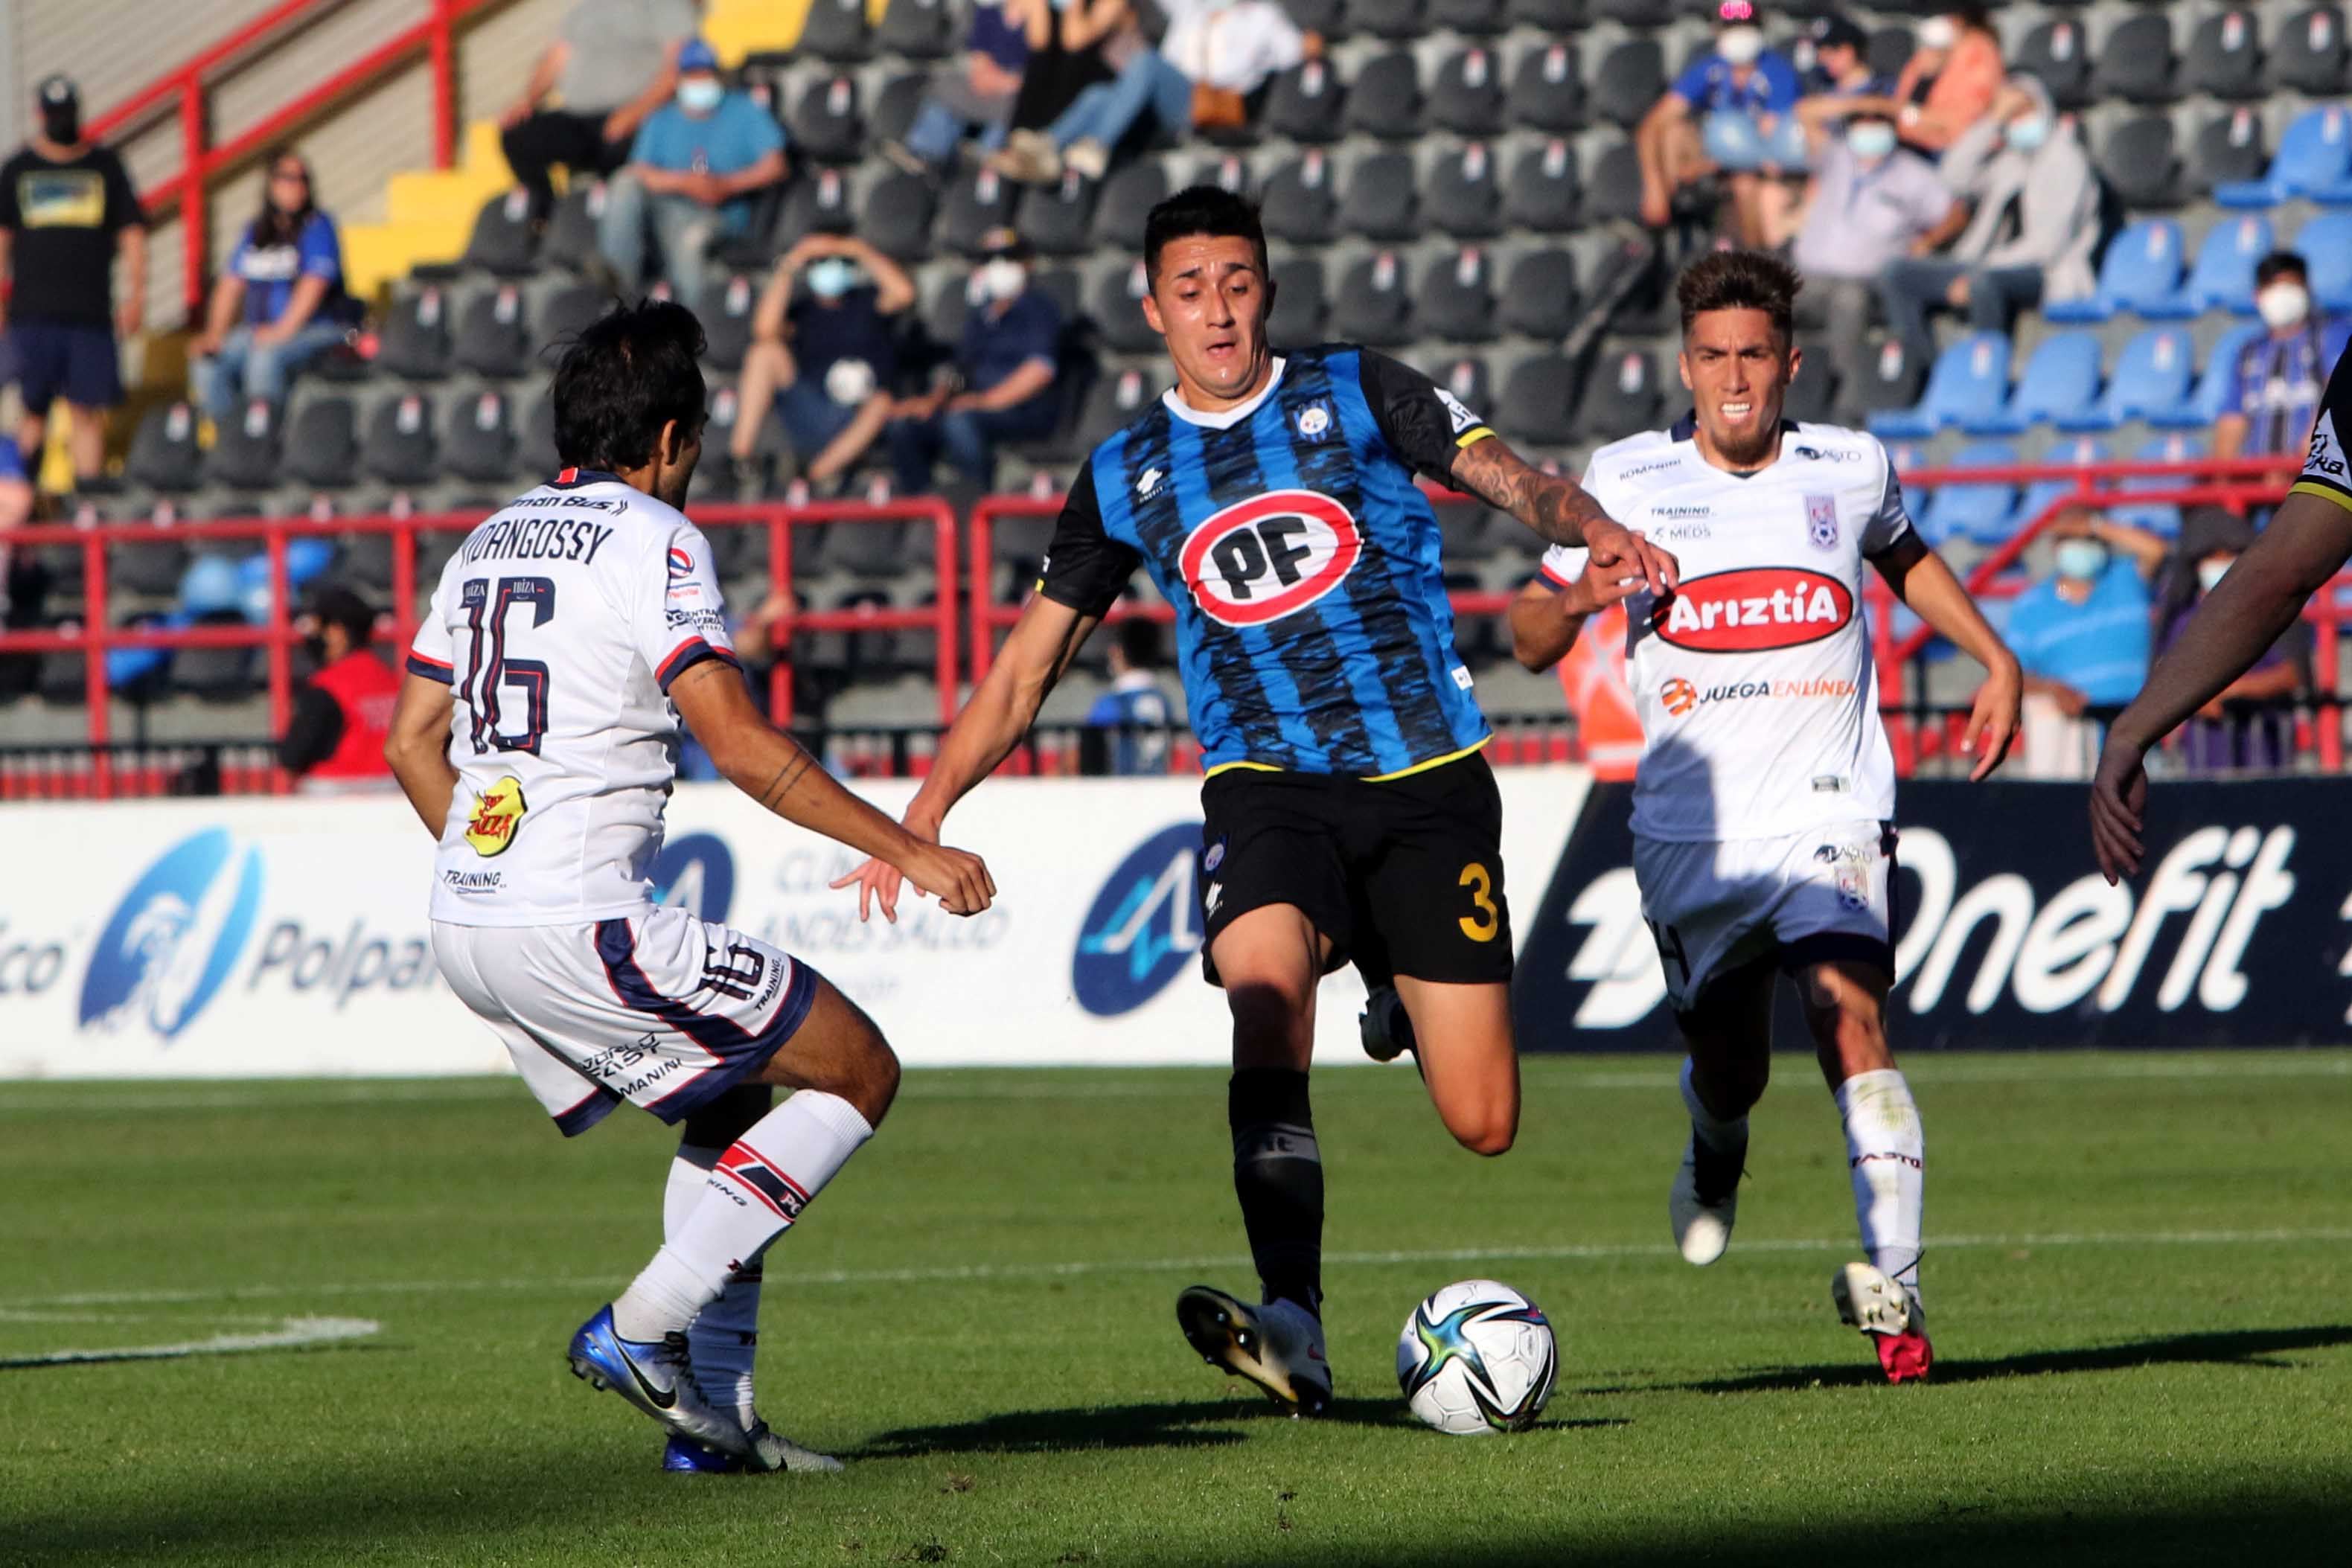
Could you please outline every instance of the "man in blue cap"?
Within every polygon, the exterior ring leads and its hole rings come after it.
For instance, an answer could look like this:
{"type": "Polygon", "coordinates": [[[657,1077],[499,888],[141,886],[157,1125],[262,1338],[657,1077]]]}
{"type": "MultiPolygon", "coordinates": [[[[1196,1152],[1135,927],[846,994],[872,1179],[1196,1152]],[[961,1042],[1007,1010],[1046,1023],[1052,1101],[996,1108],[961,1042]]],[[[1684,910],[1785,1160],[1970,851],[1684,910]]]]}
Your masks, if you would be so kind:
{"type": "Polygon", "coordinates": [[[699,314],[712,278],[705,254],[714,243],[740,236],[748,229],[757,193],[786,177],[783,131],[768,112],[746,94],[729,90],[719,74],[717,57],[708,43],[690,39],[679,52],[674,100],[649,115],[638,131],[626,167],[612,181],[599,227],[599,247],[619,291],[634,296],[658,276],[667,277],[676,300],[699,314]]]}

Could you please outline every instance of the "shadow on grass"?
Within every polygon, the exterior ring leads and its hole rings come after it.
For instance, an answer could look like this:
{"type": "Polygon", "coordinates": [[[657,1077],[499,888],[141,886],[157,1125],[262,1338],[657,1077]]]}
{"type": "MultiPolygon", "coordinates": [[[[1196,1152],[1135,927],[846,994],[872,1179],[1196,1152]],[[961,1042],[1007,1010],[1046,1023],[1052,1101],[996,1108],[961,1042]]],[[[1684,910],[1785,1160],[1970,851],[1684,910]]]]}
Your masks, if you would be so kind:
{"type": "MultiPolygon", "coordinates": [[[[1246,1427],[1291,1419],[1268,1401],[1202,1400],[1006,1412],[965,1423],[904,1428],[878,1435],[857,1452],[866,1458],[908,1458],[939,1454],[1076,1451],[1160,1448],[1213,1448],[1244,1442],[1246,1427]]],[[[1321,1421],[1345,1426],[1409,1429],[1418,1426],[1401,1398],[1337,1398],[1321,1421]]],[[[1631,1425],[1623,1417],[1538,1420],[1536,1432],[1631,1425]]]]}
{"type": "MultiPolygon", "coordinates": [[[[2153,1364],[2197,1364],[2285,1369],[2294,1364],[2276,1358],[2294,1353],[2352,1343],[2352,1324],[2287,1329],[2197,1333],[2070,1350],[2035,1352],[1992,1359],[1937,1358],[1930,1380],[1935,1385],[1962,1384],[2008,1378],[2129,1370],[2153,1364]]],[[[1749,1374],[1678,1384],[1645,1385],[1650,1390],[1719,1394],[1809,1389],[1819,1386],[1878,1385],[1881,1375],[1866,1364],[1844,1362],[1832,1365],[1790,1366],[1749,1374]]],[[[1589,1393],[1632,1393],[1635,1388],[1585,1390],[1589,1393]]]]}

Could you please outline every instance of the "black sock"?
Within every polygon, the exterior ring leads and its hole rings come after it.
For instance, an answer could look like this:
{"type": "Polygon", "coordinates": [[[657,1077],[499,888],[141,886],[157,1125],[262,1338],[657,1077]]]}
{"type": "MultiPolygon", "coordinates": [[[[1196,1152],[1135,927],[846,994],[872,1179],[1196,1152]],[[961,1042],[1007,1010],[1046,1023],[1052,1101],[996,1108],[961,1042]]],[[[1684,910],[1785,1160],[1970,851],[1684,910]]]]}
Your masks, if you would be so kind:
{"type": "Polygon", "coordinates": [[[1322,1295],[1319,1274],[1324,1201],[1323,1176],[1312,1122],[1307,1072],[1276,1069],[1236,1070],[1229,1085],[1229,1120],[1234,1136],[1235,1188],[1265,1301],[1288,1300],[1318,1315],[1322,1295]]]}

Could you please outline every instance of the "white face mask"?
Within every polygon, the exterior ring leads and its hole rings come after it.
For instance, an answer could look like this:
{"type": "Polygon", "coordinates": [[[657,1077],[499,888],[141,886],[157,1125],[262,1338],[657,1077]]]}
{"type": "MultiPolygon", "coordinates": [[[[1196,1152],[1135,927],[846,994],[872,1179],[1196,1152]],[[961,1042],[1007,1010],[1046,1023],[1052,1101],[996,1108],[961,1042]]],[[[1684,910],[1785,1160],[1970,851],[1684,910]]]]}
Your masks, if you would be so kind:
{"type": "Polygon", "coordinates": [[[1921,24],[1916,35],[1917,47],[1934,50],[1948,50],[1958,42],[1958,27],[1950,16],[1937,16],[1927,19],[1921,24]]]}
{"type": "Polygon", "coordinates": [[[1889,155],[1895,150],[1898,137],[1893,125],[1881,121],[1870,120],[1848,125],[1845,135],[1846,145],[1853,157],[1874,162],[1889,155]]]}
{"type": "Polygon", "coordinates": [[[2218,586],[2230,569],[2232,561],[2225,560],[2216,561],[2210,560],[2199,563],[2198,577],[2201,591],[2210,594],[2218,586]]]}
{"type": "Polygon", "coordinates": [[[1025,270],[1019,262],[1002,256],[985,262],[977,271],[979,291],[984,298],[999,301],[1008,300],[1019,296],[1025,285],[1025,270]]]}
{"type": "Polygon", "coordinates": [[[1726,29],[1718,36],[1717,51],[1725,60],[1736,67],[1752,65],[1763,51],[1764,42],[1760,29],[1748,26],[1737,26],[1726,29]]]}
{"type": "Polygon", "coordinates": [[[709,113],[717,108],[724,97],[724,86],[713,76],[692,76],[680,80],[676,92],[677,101],[690,113],[709,113]]]}
{"type": "Polygon", "coordinates": [[[2305,287],[2299,284],[2283,280],[2274,282],[2260,290],[2255,297],[2257,311],[2266,325],[2273,330],[2284,330],[2306,319],[2310,307],[2310,297],[2305,287]]]}
{"type": "Polygon", "coordinates": [[[2050,116],[2038,113],[2008,122],[2004,131],[2005,140],[2011,148],[2022,152],[2032,152],[2039,149],[2047,141],[2051,129],[2050,116]]]}

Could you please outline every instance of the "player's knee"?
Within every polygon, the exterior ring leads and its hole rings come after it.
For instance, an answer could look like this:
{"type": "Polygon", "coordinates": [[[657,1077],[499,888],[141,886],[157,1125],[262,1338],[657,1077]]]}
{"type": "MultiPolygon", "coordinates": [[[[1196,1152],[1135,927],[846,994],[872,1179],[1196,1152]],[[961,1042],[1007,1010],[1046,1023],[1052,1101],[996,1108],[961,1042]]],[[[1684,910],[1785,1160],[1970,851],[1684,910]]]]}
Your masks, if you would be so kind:
{"type": "Polygon", "coordinates": [[[892,1049],[879,1032],[869,1025],[848,1075],[850,1092],[842,1095],[855,1104],[869,1124],[878,1128],[894,1100],[901,1079],[901,1066],[892,1049]]]}

